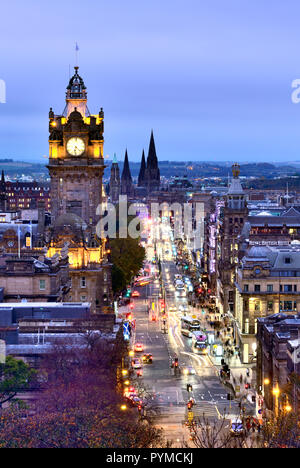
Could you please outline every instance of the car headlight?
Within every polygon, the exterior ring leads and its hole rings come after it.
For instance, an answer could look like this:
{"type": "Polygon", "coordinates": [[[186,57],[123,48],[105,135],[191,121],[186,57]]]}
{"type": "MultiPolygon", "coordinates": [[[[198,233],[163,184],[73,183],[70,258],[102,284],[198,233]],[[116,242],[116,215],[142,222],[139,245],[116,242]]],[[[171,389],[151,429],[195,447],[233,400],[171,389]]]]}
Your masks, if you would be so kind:
{"type": "Polygon", "coordinates": [[[184,375],[188,375],[189,372],[188,369],[184,369],[183,371],[184,375]]]}

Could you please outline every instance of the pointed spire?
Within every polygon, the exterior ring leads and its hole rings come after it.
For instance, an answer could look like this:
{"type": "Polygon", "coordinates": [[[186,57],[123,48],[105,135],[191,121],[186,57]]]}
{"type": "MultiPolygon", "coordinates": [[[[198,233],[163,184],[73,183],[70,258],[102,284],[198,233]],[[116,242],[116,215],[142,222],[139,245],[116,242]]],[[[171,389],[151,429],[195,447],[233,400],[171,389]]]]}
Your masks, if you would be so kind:
{"type": "Polygon", "coordinates": [[[114,152],[113,164],[116,164],[117,162],[116,152],[115,154],[114,152]]]}
{"type": "Polygon", "coordinates": [[[7,201],[6,192],[6,185],[5,181],[4,170],[2,170],[0,186],[0,210],[2,211],[6,211],[6,199],[7,201]]]}
{"type": "Polygon", "coordinates": [[[128,157],[128,153],[126,148],[124,163],[123,167],[122,176],[121,178],[125,180],[132,180],[129,164],[128,157]]]}
{"type": "Polygon", "coordinates": [[[121,193],[130,197],[134,195],[134,189],[129,165],[127,149],[126,150],[121,180],[121,193]]]}
{"type": "Polygon", "coordinates": [[[149,146],[147,161],[147,167],[153,167],[151,168],[157,167],[158,160],[157,159],[155,144],[154,139],[153,131],[152,129],[151,134],[149,146]]]}
{"type": "Polygon", "coordinates": [[[146,166],[145,155],[144,148],[143,151],[142,156],[140,169],[138,179],[138,187],[140,187],[146,185],[145,174],[146,170],[146,166]]]}
{"type": "Polygon", "coordinates": [[[147,161],[147,165],[145,173],[145,178],[147,187],[149,192],[153,191],[158,189],[160,185],[160,170],[159,170],[154,139],[153,131],[152,129],[150,140],[147,161]]]}

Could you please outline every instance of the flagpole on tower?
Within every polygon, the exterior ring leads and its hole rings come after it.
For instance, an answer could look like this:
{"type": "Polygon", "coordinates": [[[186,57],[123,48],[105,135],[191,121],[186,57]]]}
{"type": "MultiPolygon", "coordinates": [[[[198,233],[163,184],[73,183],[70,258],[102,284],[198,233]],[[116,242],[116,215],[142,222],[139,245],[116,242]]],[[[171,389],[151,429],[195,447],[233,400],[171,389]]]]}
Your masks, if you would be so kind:
{"type": "Polygon", "coordinates": [[[75,64],[77,68],[78,66],[78,55],[79,47],[76,41],[75,52],[75,64]]]}

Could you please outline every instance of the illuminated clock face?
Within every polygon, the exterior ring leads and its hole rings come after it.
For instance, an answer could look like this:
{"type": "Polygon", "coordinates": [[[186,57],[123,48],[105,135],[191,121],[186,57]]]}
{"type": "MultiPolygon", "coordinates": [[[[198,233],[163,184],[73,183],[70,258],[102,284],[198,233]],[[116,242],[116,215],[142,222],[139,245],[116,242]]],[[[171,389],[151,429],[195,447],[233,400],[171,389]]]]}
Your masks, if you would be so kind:
{"type": "Polygon", "coordinates": [[[69,139],[67,143],[67,149],[68,153],[74,156],[78,156],[82,155],[85,150],[85,144],[83,140],[81,138],[77,137],[73,137],[69,139]]]}

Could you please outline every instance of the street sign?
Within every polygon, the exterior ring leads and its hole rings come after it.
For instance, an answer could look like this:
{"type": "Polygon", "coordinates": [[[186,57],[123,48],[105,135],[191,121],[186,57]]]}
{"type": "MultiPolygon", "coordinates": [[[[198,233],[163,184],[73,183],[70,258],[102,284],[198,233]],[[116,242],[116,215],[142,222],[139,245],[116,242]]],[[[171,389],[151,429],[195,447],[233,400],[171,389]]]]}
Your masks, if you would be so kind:
{"type": "Polygon", "coordinates": [[[130,326],[129,322],[123,322],[123,335],[125,340],[129,340],[130,334],[130,326]]]}

